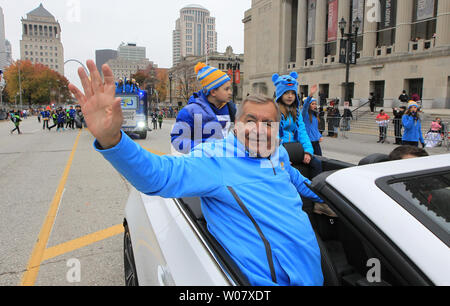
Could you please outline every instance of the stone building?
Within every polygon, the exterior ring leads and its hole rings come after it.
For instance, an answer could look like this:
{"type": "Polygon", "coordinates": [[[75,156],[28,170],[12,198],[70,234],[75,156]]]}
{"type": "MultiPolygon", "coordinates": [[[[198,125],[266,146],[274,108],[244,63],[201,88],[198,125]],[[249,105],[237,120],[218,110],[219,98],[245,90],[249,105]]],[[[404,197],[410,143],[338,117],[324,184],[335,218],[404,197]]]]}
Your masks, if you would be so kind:
{"type": "Polygon", "coordinates": [[[235,101],[237,104],[241,103],[244,95],[243,86],[243,82],[245,77],[244,70],[244,54],[235,54],[231,46],[229,46],[224,53],[215,52],[207,57],[205,56],[189,56],[184,58],[180,63],[169,70],[169,73],[172,77],[172,102],[173,106],[185,106],[187,103],[190,96],[195,92],[201,90],[201,86],[194,69],[197,63],[201,62],[206,63],[210,66],[217,68],[228,74],[235,83],[234,89],[235,101]]]}
{"type": "Polygon", "coordinates": [[[312,84],[319,84],[319,89],[331,98],[339,97],[342,102],[345,94],[346,66],[340,62],[340,50],[345,46],[338,22],[343,18],[348,22],[344,33],[352,32],[352,22],[358,17],[361,23],[357,36],[354,55],[358,63],[350,66],[349,85],[349,94],[355,106],[364,104],[372,91],[378,96],[380,105],[387,107],[398,105],[398,97],[404,89],[410,94],[420,94],[424,108],[450,108],[450,0],[379,0],[375,1],[361,0],[252,0],[252,6],[245,14],[243,21],[245,28],[245,59],[247,76],[244,83],[244,92],[260,93],[272,96],[274,89],[271,79],[273,73],[288,74],[291,70],[299,73],[300,91],[307,93],[312,84]]]}
{"type": "Polygon", "coordinates": [[[61,28],[59,23],[52,14],[45,9],[41,3],[40,6],[34,10],[28,13],[26,19],[22,19],[22,39],[20,43],[21,60],[30,60],[33,64],[40,63],[64,75],[64,52],[63,45],[61,41],[61,28]]]}

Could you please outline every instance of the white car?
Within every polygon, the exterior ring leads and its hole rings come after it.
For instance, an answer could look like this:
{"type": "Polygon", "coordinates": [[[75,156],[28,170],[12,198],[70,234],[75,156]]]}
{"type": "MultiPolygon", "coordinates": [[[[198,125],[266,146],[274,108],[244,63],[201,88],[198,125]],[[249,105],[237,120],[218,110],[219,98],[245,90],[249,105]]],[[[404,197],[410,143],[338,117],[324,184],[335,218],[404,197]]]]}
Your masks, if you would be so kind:
{"type": "MultiPolygon", "coordinates": [[[[325,172],[314,179],[311,187],[326,203],[332,211],[318,208],[314,203],[304,200],[304,209],[308,214],[317,235],[322,255],[322,268],[326,286],[349,286],[450,285],[450,154],[392,162],[372,163],[384,160],[378,155],[369,157],[368,165],[356,166],[338,161],[321,158],[325,172]]],[[[245,286],[250,284],[227,253],[209,233],[201,211],[200,198],[168,199],[147,196],[134,190],[130,195],[126,208],[124,247],[125,275],[126,285],[163,286],[245,286]]],[[[288,148],[293,166],[298,165],[302,158],[296,147],[288,148]]],[[[308,178],[309,168],[300,165],[299,170],[308,178]]]]}

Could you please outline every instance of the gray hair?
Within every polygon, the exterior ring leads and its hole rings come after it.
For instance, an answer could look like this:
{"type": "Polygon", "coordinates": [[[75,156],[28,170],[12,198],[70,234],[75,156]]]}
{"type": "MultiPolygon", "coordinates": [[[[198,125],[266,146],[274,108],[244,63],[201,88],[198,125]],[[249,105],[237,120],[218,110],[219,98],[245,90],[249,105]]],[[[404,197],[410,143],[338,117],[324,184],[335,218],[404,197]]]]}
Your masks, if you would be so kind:
{"type": "Polygon", "coordinates": [[[243,110],[246,103],[251,102],[259,104],[273,104],[276,109],[277,113],[277,119],[276,117],[277,122],[280,122],[281,118],[281,111],[277,102],[267,96],[263,95],[250,95],[245,98],[245,99],[238,107],[236,115],[236,121],[237,121],[244,115],[243,110]]]}

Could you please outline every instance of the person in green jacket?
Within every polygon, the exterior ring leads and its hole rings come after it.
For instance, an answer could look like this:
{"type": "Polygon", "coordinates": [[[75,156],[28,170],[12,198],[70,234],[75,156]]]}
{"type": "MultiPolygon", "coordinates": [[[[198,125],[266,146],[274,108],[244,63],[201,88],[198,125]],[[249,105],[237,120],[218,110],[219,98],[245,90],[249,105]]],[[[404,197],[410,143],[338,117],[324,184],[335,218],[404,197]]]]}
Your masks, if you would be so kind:
{"type": "Polygon", "coordinates": [[[14,123],[15,127],[10,133],[13,134],[17,129],[18,133],[18,134],[22,134],[20,130],[20,122],[22,121],[20,117],[18,112],[12,112],[10,116],[11,117],[11,121],[14,123]]]}

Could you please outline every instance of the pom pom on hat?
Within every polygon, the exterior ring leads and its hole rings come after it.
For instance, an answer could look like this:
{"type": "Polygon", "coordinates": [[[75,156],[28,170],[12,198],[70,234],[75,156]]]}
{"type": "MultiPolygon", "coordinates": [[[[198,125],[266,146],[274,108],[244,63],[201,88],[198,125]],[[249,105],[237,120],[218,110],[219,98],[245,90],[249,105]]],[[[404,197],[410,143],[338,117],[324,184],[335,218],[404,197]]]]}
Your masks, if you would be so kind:
{"type": "Polygon", "coordinates": [[[204,63],[199,62],[195,67],[194,69],[196,74],[198,74],[200,70],[208,66],[204,63]]]}

